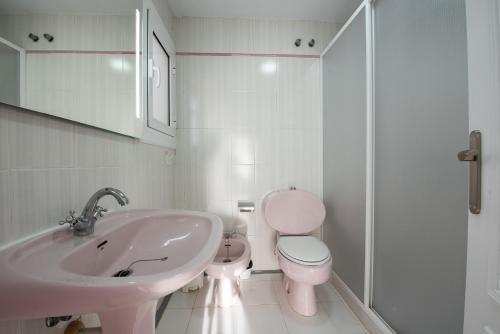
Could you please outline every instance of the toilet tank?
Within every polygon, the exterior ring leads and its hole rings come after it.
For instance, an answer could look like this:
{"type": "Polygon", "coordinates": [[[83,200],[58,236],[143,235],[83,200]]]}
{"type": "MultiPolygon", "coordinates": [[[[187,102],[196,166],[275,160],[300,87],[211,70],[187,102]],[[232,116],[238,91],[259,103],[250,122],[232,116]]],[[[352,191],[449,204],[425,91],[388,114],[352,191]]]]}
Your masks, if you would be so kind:
{"type": "Polygon", "coordinates": [[[266,221],[272,228],[282,233],[289,234],[306,234],[312,232],[324,222],[326,214],[325,206],[319,198],[308,192],[300,190],[285,190],[283,191],[275,191],[266,195],[262,204],[263,213],[266,221]]]}

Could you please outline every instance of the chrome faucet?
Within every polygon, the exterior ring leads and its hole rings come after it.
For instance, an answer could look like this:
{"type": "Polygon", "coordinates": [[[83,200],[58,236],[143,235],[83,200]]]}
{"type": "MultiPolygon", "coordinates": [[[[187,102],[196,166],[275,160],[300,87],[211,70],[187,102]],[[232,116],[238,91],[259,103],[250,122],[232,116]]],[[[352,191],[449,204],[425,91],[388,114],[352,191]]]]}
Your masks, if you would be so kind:
{"type": "Polygon", "coordinates": [[[127,205],[129,201],[126,195],[120,190],[113,188],[102,188],[92,195],[79,216],[75,218],[75,211],[71,210],[65,220],[59,222],[60,225],[69,224],[75,236],[86,236],[92,234],[94,231],[94,226],[98,218],[103,216],[103,213],[108,211],[107,210],[98,205],[99,200],[106,195],[111,195],[116,199],[121,206],[127,205]]]}

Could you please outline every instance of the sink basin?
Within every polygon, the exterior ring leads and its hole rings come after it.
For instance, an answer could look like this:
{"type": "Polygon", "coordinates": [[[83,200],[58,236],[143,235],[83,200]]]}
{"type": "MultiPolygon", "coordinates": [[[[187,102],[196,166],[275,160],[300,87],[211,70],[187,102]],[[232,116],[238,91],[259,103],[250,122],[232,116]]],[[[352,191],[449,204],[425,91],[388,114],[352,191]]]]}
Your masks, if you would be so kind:
{"type": "Polygon", "coordinates": [[[154,333],[154,318],[158,299],[180,288],[205,270],[215,257],[222,237],[223,227],[220,218],[212,214],[199,212],[168,210],[131,210],[107,214],[96,223],[94,234],[84,237],[75,237],[67,227],[59,227],[32,238],[9,246],[0,251],[0,320],[35,318],[98,312],[104,333],[154,333]]]}

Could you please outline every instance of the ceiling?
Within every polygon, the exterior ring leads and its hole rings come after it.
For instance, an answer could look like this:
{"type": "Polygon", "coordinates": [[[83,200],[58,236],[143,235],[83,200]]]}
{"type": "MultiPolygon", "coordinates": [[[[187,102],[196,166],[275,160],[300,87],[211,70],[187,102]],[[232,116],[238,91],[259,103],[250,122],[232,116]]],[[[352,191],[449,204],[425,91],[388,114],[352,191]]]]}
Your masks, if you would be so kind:
{"type": "Polygon", "coordinates": [[[264,18],[277,18],[300,19],[327,21],[339,23],[344,23],[350,16],[362,1],[360,0],[167,0],[169,5],[175,16],[213,17],[264,18]]]}

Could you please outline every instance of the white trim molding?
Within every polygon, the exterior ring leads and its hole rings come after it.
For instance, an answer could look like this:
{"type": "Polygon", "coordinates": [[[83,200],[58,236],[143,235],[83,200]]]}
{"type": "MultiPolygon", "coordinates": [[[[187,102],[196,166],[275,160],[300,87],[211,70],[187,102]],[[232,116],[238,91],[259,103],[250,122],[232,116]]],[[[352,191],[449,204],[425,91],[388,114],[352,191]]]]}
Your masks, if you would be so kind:
{"type": "Polygon", "coordinates": [[[330,281],[339,293],[345,302],[362,323],[369,332],[371,334],[396,334],[384,320],[369,307],[362,303],[342,279],[332,270],[332,277],[330,281]]]}
{"type": "Polygon", "coordinates": [[[374,201],[374,93],[374,50],[373,27],[373,7],[371,1],[365,1],[365,7],[366,53],[366,164],[365,185],[366,189],[365,206],[365,266],[364,289],[364,305],[371,308],[372,296],[373,250],[374,201]]]}
{"type": "Polygon", "coordinates": [[[358,15],[364,11],[365,14],[366,68],[366,150],[365,154],[366,160],[365,185],[366,189],[365,200],[365,254],[364,295],[363,302],[366,307],[371,307],[372,297],[373,250],[373,226],[374,218],[373,213],[374,191],[374,105],[373,96],[374,84],[373,80],[374,60],[373,17],[373,0],[364,0],[344,25],[334,37],[322,53],[320,59],[321,73],[322,75],[322,60],[324,56],[333,46],[358,15]]]}

